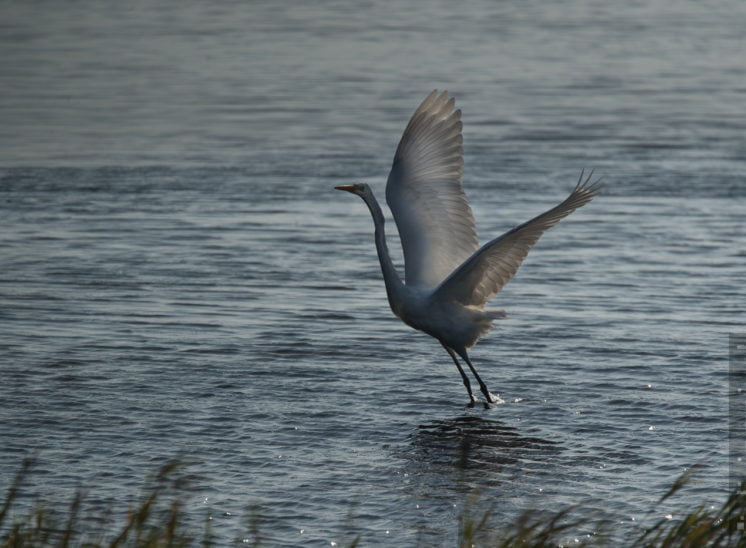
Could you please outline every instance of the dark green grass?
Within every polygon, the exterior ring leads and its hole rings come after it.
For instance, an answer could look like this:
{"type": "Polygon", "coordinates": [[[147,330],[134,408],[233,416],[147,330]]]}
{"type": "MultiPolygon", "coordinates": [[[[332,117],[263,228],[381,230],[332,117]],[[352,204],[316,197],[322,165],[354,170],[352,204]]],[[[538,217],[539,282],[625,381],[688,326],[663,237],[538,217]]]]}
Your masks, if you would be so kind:
{"type": "MultiPolygon", "coordinates": [[[[719,508],[706,509],[704,502],[679,519],[663,518],[633,534],[614,530],[608,520],[588,518],[594,514],[580,505],[570,506],[553,513],[525,510],[511,522],[500,527],[494,527],[489,524],[489,510],[477,518],[471,515],[468,504],[462,517],[459,538],[460,548],[474,547],[497,548],[575,546],[627,546],[635,548],[660,547],[746,547],[746,536],[743,529],[746,524],[746,480],[732,491],[719,508]],[[578,531],[592,531],[578,539],[578,531]]],[[[693,468],[680,476],[649,512],[651,516],[662,503],[678,494],[689,482],[697,468],[693,468]]]]}
{"type": "MultiPolygon", "coordinates": [[[[146,481],[142,492],[124,516],[113,516],[110,509],[91,509],[86,506],[84,493],[80,490],[62,510],[39,502],[24,513],[19,498],[21,484],[30,471],[33,461],[27,460],[8,489],[0,510],[0,548],[19,547],[177,547],[196,546],[209,547],[216,544],[213,538],[212,521],[207,514],[203,526],[195,527],[182,510],[183,491],[180,487],[184,466],[177,460],[168,462],[146,481]]],[[[620,546],[620,536],[625,547],[746,547],[743,527],[746,521],[746,482],[742,482],[718,508],[707,509],[703,503],[679,519],[661,519],[634,535],[613,530],[607,521],[586,517],[593,514],[580,506],[571,506],[552,513],[534,510],[524,511],[507,524],[495,525],[490,510],[474,512],[475,496],[468,500],[458,522],[457,544],[460,548],[475,547],[495,547],[620,546]],[[578,531],[593,531],[576,541],[578,531]]],[[[259,508],[247,512],[247,518],[236,535],[236,544],[255,547],[275,545],[263,539],[259,508]]],[[[693,475],[690,471],[679,478],[659,500],[658,505],[675,496],[687,485],[693,475]]],[[[340,546],[365,546],[365,537],[345,535],[346,541],[336,543],[340,546]]],[[[655,506],[649,513],[657,513],[655,506]]]]}

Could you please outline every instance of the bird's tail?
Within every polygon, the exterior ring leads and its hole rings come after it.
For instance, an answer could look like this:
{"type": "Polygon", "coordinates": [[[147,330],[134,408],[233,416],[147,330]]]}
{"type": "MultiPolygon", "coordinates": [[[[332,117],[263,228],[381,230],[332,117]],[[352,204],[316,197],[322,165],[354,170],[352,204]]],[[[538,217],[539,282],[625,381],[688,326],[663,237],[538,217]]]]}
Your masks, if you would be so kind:
{"type": "Polygon", "coordinates": [[[466,348],[470,348],[483,336],[491,330],[496,328],[492,322],[499,319],[505,319],[507,316],[504,310],[494,309],[480,309],[476,307],[467,307],[471,314],[471,320],[469,323],[470,329],[464,338],[467,340],[466,348]]]}

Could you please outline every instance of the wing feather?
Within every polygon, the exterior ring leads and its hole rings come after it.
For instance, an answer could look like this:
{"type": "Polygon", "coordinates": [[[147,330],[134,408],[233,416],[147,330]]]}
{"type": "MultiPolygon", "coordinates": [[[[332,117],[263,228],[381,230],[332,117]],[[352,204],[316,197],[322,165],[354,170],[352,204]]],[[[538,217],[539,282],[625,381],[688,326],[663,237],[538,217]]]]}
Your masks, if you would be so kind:
{"type": "Polygon", "coordinates": [[[577,209],[589,202],[597,195],[600,188],[600,179],[590,184],[592,172],[584,182],[582,174],[572,193],[562,203],[525,223],[518,226],[484,245],[448,277],[435,291],[434,298],[459,302],[464,305],[482,307],[503,288],[515,274],[530,250],[544,232],[577,209]]]}
{"type": "Polygon", "coordinates": [[[405,283],[434,288],[477,249],[478,243],[474,218],[461,185],[463,164],[461,111],[454,110],[455,100],[436,90],[427,96],[410,119],[398,146],[386,186],[386,199],[398,228],[405,260],[405,283]]]}

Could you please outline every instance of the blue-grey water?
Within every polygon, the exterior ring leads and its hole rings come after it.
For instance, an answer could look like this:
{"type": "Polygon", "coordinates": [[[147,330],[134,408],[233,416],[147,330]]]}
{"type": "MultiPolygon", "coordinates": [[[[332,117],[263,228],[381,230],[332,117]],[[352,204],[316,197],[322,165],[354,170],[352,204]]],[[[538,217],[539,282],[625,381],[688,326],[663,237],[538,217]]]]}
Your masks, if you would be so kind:
{"type": "MultiPolygon", "coordinates": [[[[718,505],[728,493],[728,334],[744,332],[746,173],[746,8],[742,1],[611,3],[571,2],[319,2],[306,5],[275,2],[199,3],[4,2],[0,11],[0,487],[8,484],[25,456],[37,456],[23,497],[66,505],[79,486],[91,504],[123,515],[149,472],[179,454],[193,476],[183,507],[199,532],[208,511],[221,544],[252,537],[247,521],[258,515],[262,540],[269,545],[327,546],[360,536],[362,545],[454,545],[463,506],[473,499],[499,523],[528,507],[551,511],[578,502],[627,532],[699,504],[718,505]],[[465,181],[482,242],[560,202],[586,167],[605,178],[605,193],[545,234],[512,282],[491,303],[509,314],[470,354],[490,389],[508,402],[488,410],[465,408],[466,393],[450,359],[435,340],[401,324],[389,311],[374,248],[370,216],[359,198],[331,190],[334,185],[367,180],[380,198],[398,137],[416,106],[435,87],[455,94],[464,119],[465,181]],[[654,505],[684,470],[702,463],[698,480],[678,498],[654,505]]],[[[395,224],[388,222],[389,244],[401,268],[395,224]]]]}

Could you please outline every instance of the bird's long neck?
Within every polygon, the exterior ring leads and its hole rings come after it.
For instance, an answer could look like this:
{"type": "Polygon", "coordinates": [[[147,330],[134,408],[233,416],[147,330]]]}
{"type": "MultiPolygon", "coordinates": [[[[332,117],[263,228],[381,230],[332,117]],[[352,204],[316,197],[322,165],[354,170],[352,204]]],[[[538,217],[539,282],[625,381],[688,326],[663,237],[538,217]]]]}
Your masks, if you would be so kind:
{"type": "Polygon", "coordinates": [[[388,299],[393,312],[398,316],[400,311],[398,309],[401,302],[401,295],[404,285],[392,262],[387,246],[386,242],[384,226],[385,222],[383,214],[377,200],[371,194],[370,199],[364,198],[373,218],[375,229],[375,243],[383,276],[387,292],[388,299]]]}

